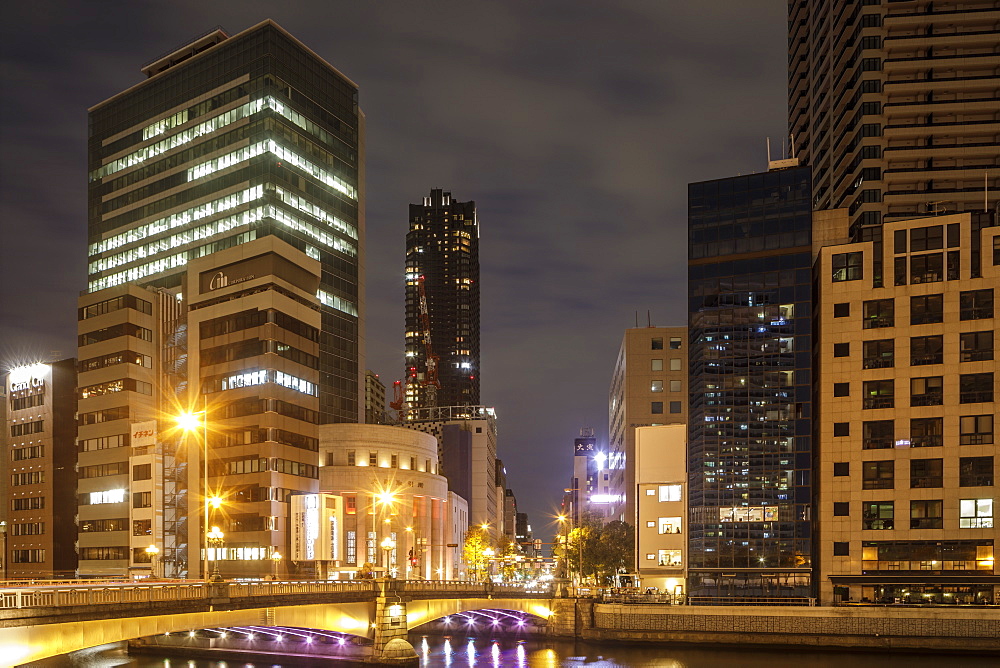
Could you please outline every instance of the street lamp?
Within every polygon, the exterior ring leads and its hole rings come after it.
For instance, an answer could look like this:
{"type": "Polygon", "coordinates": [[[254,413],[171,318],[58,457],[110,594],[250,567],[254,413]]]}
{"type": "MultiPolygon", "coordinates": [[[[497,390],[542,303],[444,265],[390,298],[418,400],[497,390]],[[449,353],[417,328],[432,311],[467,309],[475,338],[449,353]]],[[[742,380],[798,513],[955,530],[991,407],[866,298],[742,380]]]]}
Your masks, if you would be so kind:
{"type": "Polygon", "coordinates": [[[151,577],[156,579],[157,575],[157,557],[159,550],[155,544],[150,544],[145,550],[146,554],[149,555],[151,566],[151,577]]]}
{"type": "Polygon", "coordinates": [[[386,536],[381,542],[380,544],[385,554],[384,559],[386,577],[389,578],[390,558],[390,554],[393,549],[395,549],[396,543],[391,536],[386,536]]]}
{"type": "Polygon", "coordinates": [[[2,534],[3,546],[3,570],[4,580],[8,580],[8,557],[7,542],[8,538],[7,529],[7,521],[0,521],[0,534],[2,534]]]}
{"type": "Polygon", "coordinates": [[[495,552],[491,547],[487,547],[482,553],[485,559],[484,572],[484,581],[489,581],[491,578],[491,563],[494,556],[495,552]]]}
{"type": "Polygon", "coordinates": [[[223,579],[219,571],[219,558],[224,539],[224,534],[217,526],[213,526],[207,535],[207,541],[216,549],[213,570],[211,577],[211,582],[222,582],[223,579]]]}
{"type": "Polygon", "coordinates": [[[271,556],[273,567],[272,579],[276,581],[277,577],[278,567],[279,563],[283,557],[278,551],[274,551],[271,556]]]}
{"type": "MultiPolygon", "coordinates": [[[[202,457],[203,461],[202,482],[202,494],[204,501],[204,526],[207,533],[210,520],[210,506],[217,509],[221,503],[221,499],[216,496],[209,498],[208,489],[208,456],[209,452],[208,441],[208,418],[207,395],[204,399],[204,408],[200,411],[183,413],[175,417],[175,422],[180,429],[186,432],[196,433],[200,429],[202,433],[202,457]]],[[[202,577],[208,578],[208,540],[206,532],[203,546],[205,553],[202,570],[202,577]]]]}

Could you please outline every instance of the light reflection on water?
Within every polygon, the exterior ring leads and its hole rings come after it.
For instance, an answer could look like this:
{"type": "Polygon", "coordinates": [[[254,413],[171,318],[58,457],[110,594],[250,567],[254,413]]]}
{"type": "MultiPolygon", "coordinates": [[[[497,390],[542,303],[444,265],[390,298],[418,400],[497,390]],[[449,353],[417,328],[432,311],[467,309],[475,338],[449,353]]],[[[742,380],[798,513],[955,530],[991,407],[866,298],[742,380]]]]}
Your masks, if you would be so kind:
{"type": "MultiPolygon", "coordinates": [[[[529,639],[450,636],[423,636],[414,634],[409,637],[421,660],[421,668],[716,668],[720,666],[736,668],[843,668],[848,665],[852,668],[994,668],[1000,664],[996,657],[985,657],[891,653],[862,653],[801,651],[789,648],[760,650],[710,647],[706,648],[581,643],[529,639]]],[[[265,660],[229,661],[144,655],[129,657],[121,646],[106,646],[30,664],[32,668],[294,668],[292,664],[265,660]]],[[[337,661],[324,664],[336,668],[337,661]]]]}

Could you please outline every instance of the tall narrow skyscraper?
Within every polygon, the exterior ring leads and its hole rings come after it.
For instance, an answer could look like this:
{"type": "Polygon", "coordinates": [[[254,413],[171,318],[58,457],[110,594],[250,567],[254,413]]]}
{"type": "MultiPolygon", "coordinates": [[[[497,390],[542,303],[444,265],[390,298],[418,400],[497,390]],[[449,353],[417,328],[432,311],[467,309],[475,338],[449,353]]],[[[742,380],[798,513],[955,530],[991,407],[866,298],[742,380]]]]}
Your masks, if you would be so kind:
{"type": "Polygon", "coordinates": [[[449,192],[433,188],[422,204],[411,204],[409,208],[409,229],[406,239],[406,289],[405,375],[409,380],[407,387],[407,402],[411,408],[478,405],[480,400],[480,333],[479,232],[475,201],[457,202],[449,192]],[[428,393],[428,361],[437,357],[437,376],[440,386],[435,393],[428,393]]]}
{"type": "MultiPolygon", "coordinates": [[[[788,4],[789,54],[789,127],[801,161],[813,168],[814,209],[848,208],[854,241],[880,240],[880,223],[942,213],[982,211],[986,186],[995,193],[1000,181],[1000,155],[996,111],[1000,106],[1000,88],[996,60],[1000,44],[994,0],[972,0],[964,3],[886,0],[860,3],[843,0],[790,0],[788,4]]],[[[882,267],[874,265],[876,287],[881,283],[882,267]]]]}
{"type": "Polygon", "coordinates": [[[792,168],[689,185],[689,429],[688,452],[689,498],[689,595],[728,599],[806,597],[811,595],[812,528],[811,359],[811,205],[809,168],[792,168]]]}

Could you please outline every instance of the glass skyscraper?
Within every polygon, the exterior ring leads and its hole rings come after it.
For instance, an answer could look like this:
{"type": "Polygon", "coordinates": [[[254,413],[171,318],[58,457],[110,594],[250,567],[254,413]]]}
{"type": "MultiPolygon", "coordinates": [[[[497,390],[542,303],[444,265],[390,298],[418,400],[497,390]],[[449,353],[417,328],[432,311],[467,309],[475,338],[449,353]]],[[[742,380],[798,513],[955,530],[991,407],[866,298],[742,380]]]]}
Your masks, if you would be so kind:
{"type": "Polygon", "coordinates": [[[803,166],[757,174],[689,184],[689,433],[688,456],[689,494],[689,596],[721,599],[811,597],[812,528],[811,345],[811,171],[803,166]]]}
{"type": "Polygon", "coordinates": [[[315,306],[321,311],[319,400],[321,422],[359,422],[359,398],[363,334],[360,330],[363,298],[360,258],[364,251],[363,113],[359,110],[357,86],[273,22],[267,21],[231,37],[218,28],[142,68],[148,79],[90,109],[89,121],[89,176],[88,293],[124,284],[139,284],[170,289],[180,287],[185,266],[191,260],[273,234],[322,263],[322,275],[315,306]]]}

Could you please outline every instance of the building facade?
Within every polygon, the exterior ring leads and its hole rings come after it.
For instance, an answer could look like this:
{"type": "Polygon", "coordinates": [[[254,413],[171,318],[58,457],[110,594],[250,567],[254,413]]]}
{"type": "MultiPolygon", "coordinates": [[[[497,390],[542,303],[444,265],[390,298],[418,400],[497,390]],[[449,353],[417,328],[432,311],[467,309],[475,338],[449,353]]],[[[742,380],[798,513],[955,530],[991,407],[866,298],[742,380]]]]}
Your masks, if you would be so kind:
{"type": "Polygon", "coordinates": [[[452,406],[410,411],[405,427],[430,434],[438,440],[441,470],[448,482],[449,489],[467,501],[469,523],[477,526],[488,525],[492,538],[498,539],[503,515],[503,490],[498,495],[497,476],[497,422],[495,409],[483,406],[452,406]]]}
{"type": "Polygon", "coordinates": [[[827,217],[826,245],[818,250],[816,274],[821,296],[818,312],[818,435],[823,445],[819,469],[819,589],[821,601],[972,603],[995,602],[1000,593],[994,553],[1000,534],[994,519],[999,499],[997,495],[998,461],[994,455],[997,403],[995,291],[1000,282],[1000,230],[990,214],[968,213],[884,223],[885,243],[849,242],[849,211],[842,210],[827,217]],[[877,285],[875,266],[892,267],[892,275],[877,285]]]}
{"type": "Polygon", "coordinates": [[[365,377],[365,424],[385,424],[387,420],[385,395],[386,389],[379,376],[372,371],[368,370],[365,377]]]}
{"type": "Polygon", "coordinates": [[[605,474],[609,479],[606,517],[635,524],[635,500],[637,473],[635,461],[635,427],[686,423],[688,418],[688,332],[686,327],[647,327],[626,329],[614,368],[609,396],[609,438],[607,460],[599,467],[608,469],[597,474],[603,484],[605,474]]]}
{"type": "Polygon", "coordinates": [[[3,542],[2,579],[31,579],[73,578],[77,564],[74,546],[78,529],[74,521],[76,471],[75,418],[77,402],[76,358],[50,363],[39,363],[13,368],[3,376],[5,407],[0,454],[3,458],[6,492],[2,497],[5,506],[0,538],[3,542]]]}
{"type": "Polygon", "coordinates": [[[999,43],[994,0],[974,0],[962,3],[921,0],[858,2],[822,0],[791,0],[788,4],[789,48],[788,125],[798,156],[813,169],[814,209],[847,208],[851,221],[852,240],[881,240],[878,227],[884,221],[914,218],[930,214],[982,210],[984,188],[995,192],[1000,182],[1000,147],[996,111],[1000,104],[996,56],[999,43]]]}
{"type": "Polygon", "coordinates": [[[357,86],[270,20],[231,37],[219,28],[142,68],[148,79],[92,108],[89,115],[88,293],[130,283],[176,289],[189,261],[269,235],[275,235],[322,264],[321,282],[315,296],[322,316],[320,347],[320,414],[323,422],[359,422],[364,414],[360,399],[363,382],[363,277],[361,271],[364,248],[364,118],[358,107],[357,86]]]}
{"type": "Polygon", "coordinates": [[[458,202],[446,191],[432,189],[422,204],[409,205],[409,228],[406,239],[405,284],[405,355],[406,401],[409,407],[416,409],[440,406],[476,406],[480,404],[480,334],[479,227],[474,201],[458,202]],[[429,390],[428,361],[436,368],[436,376],[440,386],[429,390]],[[426,340],[421,290],[424,294],[430,341],[426,340]],[[432,357],[428,358],[428,349],[432,349],[432,357]]]}
{"type": "Polygon", "coordinates": [[[670,596],[672,601],[683,602],[686,594],[687,538],[687,463],[686,448],[687,426],[679,424],[636,428],[636,454],[639,477],[637,484],[637,520],[635,534],[636,573],[640,576],[643,587],[653,587],[670,596]]]}
{"type": "Polygon", "coordinates": [[[447,481],[438,467],[436,439],[431,435],[394,425],[321,425],[321,490],[343,498],[344,509],[343,538],[343,561],[330,567],[350,578],[369,563],[378,572],[389,572],[406,579],[458,579],[464,575],[463,550],[468,519],[466,500],[449,492],[447,481]]]}
{"type": "Polygon", "coordinates": [[[363,419],[364,118],[357,105],[357,86],[270,20],[235,35],[216,29],[142,68],[148,79],[90,109],[88,291],[80,298],[80,455],[88,474],[80,483],[80,576],[147,575],[202,577],[218,564],[224,575],[259,576],[287,544],[290,496],[318,490],[318,424],[363,419]],[[185,434],[177,429],[172,416],[184,414],[202,426],[185,434]],[[204,536],[215,525],[226,535],[224,546],[210,546],[204,536]]]}
{"type": "Polygon", "coordinates": [[[792,168],[689,185],[689,350],[690,396],[688,448],[689,551],[688,594],[721,599],[811,597],[813,507],[811,419],[812,314],[811,273],[811,201],[809,168],[792,168]]]}

